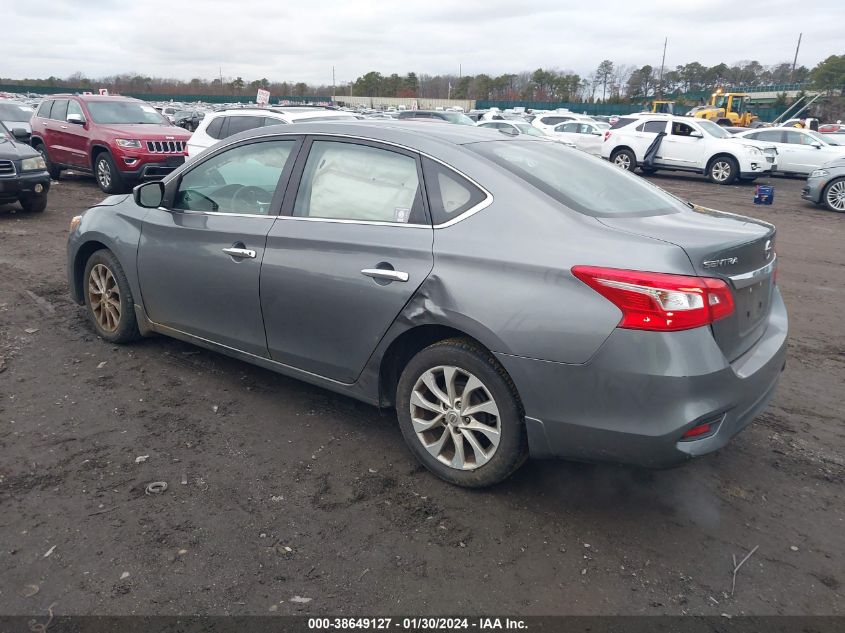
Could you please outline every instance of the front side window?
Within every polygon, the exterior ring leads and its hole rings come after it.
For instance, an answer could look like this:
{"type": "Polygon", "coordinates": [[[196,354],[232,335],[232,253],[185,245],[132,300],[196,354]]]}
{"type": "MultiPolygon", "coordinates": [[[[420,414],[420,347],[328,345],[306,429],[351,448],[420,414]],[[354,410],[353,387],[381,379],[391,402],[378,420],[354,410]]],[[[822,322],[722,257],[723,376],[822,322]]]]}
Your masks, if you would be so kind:
{"type": "Polygon", "coordinates": [[[679,122],[672,122],[671,134],[674,136],[689,136],[693,133],[693,128],[689,125],[685,123],[679,122]]]}
{"type": "Polygon", "coordinates": [[[577,133],[579,125],[580,124],[573,122],[563,124],[559,125],[554,129],[559,132],[570,133],[577,133]]]}
{"type": "MultiPolygon", "coordinates": [[[[92,119],[96,124],[143,124],[170,125],[169,121],[157,112],[155,108],[142,102],[130,101],[95,101],[87,101],[87,106],[92,119]]],[[[56,118],[54,107],[53,118],[56,118]]]]}
{"type": "Polygon", "coordinates": [[[410,156],[375,147],[332,141],[313,141],[298,190],[293,215],[300,217],[372,221],[402,224],[421,224],[426,222],[420,189],[416,160],[410,156]]]}
{"type": "Polygon", "coordinates": [[[434,161],[424,157],[423,162],[423,169],[431,214],[434,225],[444,224],[456,218],[485,200],[486,196],[479,188],[457,173],[434,161]]]}
{"type": "Polygon", "coordinates": [[[678,212],[685,208],[680,201],[644,180],[605,161],[586,158],[579,152],[572,152],[559,144],[515,139],[510,141],[485,142],[464,145],[469,149],[487,158],[570,209],[587,215],[603,217],[652,216],[678,212]]]}
{"type": "Polygon", "coordinates": [[[270,205],[281,175],[295,145],[295,140],[282,140],[252,143],[227,150],[198,165],[182,177],[174,201],[174,208],[181,210],[237,214],[270,215],[270,205]]]}
{"type": "Polygon", "coordinates": [[[782,130],[764,130],[747,136],[757,140],[778,143],[784,142],[782,130]]]}
{"type": "Polygon", "coordinates": [[[84,119],[84,115],[82,111],[81,106],[75,101],[69,101],[68,105],[67,116],[68,118],[71,115],[77,115],[84,119]]]}
{"type": "Polygon", "coordinates": [[[66,119],[68,108],[68,99],[61,99],[55,101],[53,106],[51,110],[51,119],[65,121],[66,119]]]}

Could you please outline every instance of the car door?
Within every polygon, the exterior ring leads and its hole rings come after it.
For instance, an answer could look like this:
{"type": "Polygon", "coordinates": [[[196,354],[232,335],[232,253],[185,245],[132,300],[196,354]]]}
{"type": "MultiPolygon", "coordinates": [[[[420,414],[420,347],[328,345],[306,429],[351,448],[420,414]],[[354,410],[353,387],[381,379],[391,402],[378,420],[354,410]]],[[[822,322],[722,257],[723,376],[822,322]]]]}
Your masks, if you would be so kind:
{"type": "Polygon", "coordinates": [[[433,233],[422,194],[419,156],[409,151],[364,140],[317,137],[307,143],[300,156],[284,202],[283,212],[269,233],[261,278],[261,304],[271,359],[296,368],[345,383],[354,383],[383,335],[433,267],[433,233]]]}
{"type": "Polygon", "coordinates": [[[44,139],[48,146],[50,159],[55,163],[65,164],[69,164],[69,157],[66,145],[67,139],[65,132],[69,124],[66,121],[68,106],[68,99],[56,99],[54,102],[50,112],[50,118],[46,123],[46,138],[44,139]]]}
{"type": "Polygon", "coordinates": [[[705,151],[705,141],[701,133],[688,124],[680,121],[672,121],[668,133],[662,140],[661,147],[658,153],[661,157],[661,164],[690,169],[703,168],[703,158],[705,151]]]}
{"type": "MultiPolygon", "coordinates": [[[[647,150],[660,132],[665,132],[667,124],[665,119],[645,121],[638,125],[630,136],[626,139],[632,147],[635,153],[638,162],[643,161],[647,150]]],[[[657,153],[656,162],[661,163],[663,154],[659,149],[657,153]]]]}
{"type": "Polygon", "coordinates": [[[785,133],[792,161],[793,171],[803,174],[807,174],[844,154],[836,148],[824,144],[807,132],[798,130],[784,132],[785,133]]]}
{"type": "Polygon", "coordinates": [[[580,149],[579,140],[580,135],[578,133],[580,124],[573,121],[572,121],[556,125],[552,130],[552,134],[553,136],[571,143],[580,149]]]}
{"type": "Polygon", "coordinates": [[[193,167],[167,185],[163,207],[150,210],[144,218],[138,252],[138,267],[142,298],[148,316],[158,324],[262,357],[268,355],[259,295],[259,281],[267,234],[277,216],[286,182],[301,141],[293,137],[278,137],[274,139],[247,140],[198,159],[193,167]]]}
{"type": "Polygon", "coordinates": [[[602,132],[595,126],[589,123],[580,123],[578,126],[578,141],[576,142],[579,148],[588,153],[595,155],[600,155],[603,138],[602,132]]]}
{"type": "Polygon", "coordinates": [[[65,123],[60,126],[67,158],[67,164],[83,168],[90,168],[91,166],[88,154],[88,122],[80,104],[74,100],[69,100],[65,123]],[[77,123],[73,122],[74,117],[77,121],[81,119],[84,123],[77,123]]]}

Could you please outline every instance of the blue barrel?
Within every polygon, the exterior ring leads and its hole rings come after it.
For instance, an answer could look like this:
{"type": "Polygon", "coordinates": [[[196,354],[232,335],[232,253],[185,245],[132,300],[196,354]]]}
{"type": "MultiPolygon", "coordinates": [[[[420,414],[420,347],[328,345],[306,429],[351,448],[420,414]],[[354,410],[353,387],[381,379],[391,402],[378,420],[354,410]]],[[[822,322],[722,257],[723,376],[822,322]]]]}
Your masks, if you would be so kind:
{"type": "Polygon", "coordinates": [[[753,201],[754,204],[763,205],[772,205],[774,198],[774,186],[768,185],[757,185],[753,201]]]}

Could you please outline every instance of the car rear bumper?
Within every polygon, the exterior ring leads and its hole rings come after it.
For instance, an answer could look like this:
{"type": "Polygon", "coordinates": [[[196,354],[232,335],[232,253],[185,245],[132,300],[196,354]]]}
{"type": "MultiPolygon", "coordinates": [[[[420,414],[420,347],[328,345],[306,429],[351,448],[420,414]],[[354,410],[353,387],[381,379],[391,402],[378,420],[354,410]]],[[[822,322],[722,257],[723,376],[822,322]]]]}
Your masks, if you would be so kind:
{"type": "Polygon", "coordinates": [[[25,172],[9,178],[0,178],[0,201],[13,201],[23,196],[34,195],[44,195],[49,191],[50,185],[50,175],[45,171],[37,171],[35,172],[25,172]],[[39,184],[41,191],[36,191],[39,184]]]}
{"type": "Polygon", "coordinates": [[[727,362],[708,327],[669,333],[616,329],[588,364],[571,365],[497,354],[519,391],[526,414],[526,424],[531,457],[617,462],[653,467],[670,466],[721,448],[755,418],[770,400],[785,362],[788,319],[780,292],[774,293],[768,329],[753,347],[733,362],[727,362]],[[680,440],[685,431],[705,422],[711,422],[715,430],[699,439],[680,440]]]}

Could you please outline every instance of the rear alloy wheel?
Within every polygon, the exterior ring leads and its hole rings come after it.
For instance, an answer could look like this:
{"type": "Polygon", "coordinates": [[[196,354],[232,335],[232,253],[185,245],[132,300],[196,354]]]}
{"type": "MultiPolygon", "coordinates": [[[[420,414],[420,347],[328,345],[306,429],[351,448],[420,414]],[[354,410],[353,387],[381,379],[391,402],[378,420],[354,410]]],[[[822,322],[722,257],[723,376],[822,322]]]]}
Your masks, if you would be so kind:
{"type": "Polygon", "coordinates": [[[738,164],[734,158],[727,156],[719,156],[711,161],[707,170],[707,176],[714,183],[722,185],[729,185],[736,181],[739,176],[738,171],[738,164]]]}
{"type": "Polygon", "coordinates": [[[502,481],[522,464],[528,452],[524,426],[515,388],[504,370],[490,354],[467,341],[453,339],[435,344],[419,352],[408,364],[401,376],[397,390],[397,411],[403,436],[414,454],[430,471],[448,482],[467,487],[485,487],[502,481]]]}
{"type": "Polygon", "coordinates": [[[122,177],[115,165],[110,154],[104,151],[98,155],[95,161],[94,171],[98,184],[103,192],[109,194],[118,194],[124,192],[124,185],[122,177]]]}
{"type": "Polygon", "coordinates": [[[612,155],[610,159],[613,164],[628,171],[634,171],[636,164],[636,157],[629,149],[616,150],[612,155]]]}
{"type": "Polygon", "coordinates": [[[48,172],[52,180],[59,180],[61,174],[61,170],[52,164],[49,158],[46,148],[43,144],[39,144],[35,149],[39,152],[45,163],[48,172]]]}
{"type": "Polygon", "coordinates": [[[99,335],[110,342],[117,343],[125,343],[136,339],[140,336],[134,311],[134,302],[128,281],[122,268],[114,255],[109,250],[101,250],[94,253],[88,260],[84,275],[84,298],[89,317],[99,335]]]}
{"type": "Polygon", "coordinates": [[[825,205],[829,210],[840,213],[845,212],[845,178],[839,178],[829,183],[826,187],[823,193],[822,199],[825,205]]]}

